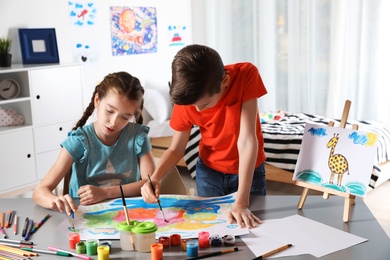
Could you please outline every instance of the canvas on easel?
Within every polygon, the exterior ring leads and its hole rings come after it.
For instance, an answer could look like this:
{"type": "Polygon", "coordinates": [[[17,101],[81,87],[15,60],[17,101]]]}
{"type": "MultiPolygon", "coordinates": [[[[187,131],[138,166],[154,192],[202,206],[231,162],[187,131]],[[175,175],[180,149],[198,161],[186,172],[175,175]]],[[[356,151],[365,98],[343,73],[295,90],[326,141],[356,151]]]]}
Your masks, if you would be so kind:
{"type": "Polygon", "coordinates": [[[304,188],[301,198],[298,204],[298,209],[302,208],[306,199],[309,189],[319,191],[324,193],[324,198],[328,200],[329,194],[345,197],[343,221],[347,222],[350,217],[350,205],[354,204],[355,196],[365,196],[368,189],[373,166],[376,154],[377,139],[377,135],[371,132],[357,131],[358,126],[355,125],[350,129],[345,128],[351,102],[347,100],[345,105],[340,127],[333,127],[334,121],[327,126],[316,124],[307,123],[304,132],[299,155],[293,177],[295,184],[304,188]]]}

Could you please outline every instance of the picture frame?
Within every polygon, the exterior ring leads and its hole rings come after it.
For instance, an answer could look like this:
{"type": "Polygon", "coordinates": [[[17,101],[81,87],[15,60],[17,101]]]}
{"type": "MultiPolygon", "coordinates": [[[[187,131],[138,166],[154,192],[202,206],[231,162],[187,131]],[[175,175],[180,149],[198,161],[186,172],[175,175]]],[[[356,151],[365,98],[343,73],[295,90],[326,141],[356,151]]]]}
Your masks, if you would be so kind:
{"type": "Polygon", "coordinates": [[[18,30],[23,64],[36,64],[55,63],[59,63],[59,59],[57,43],[55,28],[19,28],[18,30]]]}

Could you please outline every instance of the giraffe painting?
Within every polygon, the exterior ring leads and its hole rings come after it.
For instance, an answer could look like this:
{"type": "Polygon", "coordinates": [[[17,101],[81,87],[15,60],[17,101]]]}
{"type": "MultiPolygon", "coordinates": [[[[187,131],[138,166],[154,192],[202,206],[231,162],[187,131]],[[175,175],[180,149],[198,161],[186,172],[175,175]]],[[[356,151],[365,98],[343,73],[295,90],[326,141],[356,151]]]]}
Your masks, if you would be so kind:
{"type": "Polygon", "coordinates": [[[334,154],[335,148],[338,142],[339,138],[339,134],[335,133],[333,137],[331,138],[327,144],[327,148],[331,148],[328,160],[328,166],[331,172],[329,183],[333,185],[333,181],[335,174],[338,174],[337,179],[337,185],[341,187],[342,180],[345,173],[346,173],[347,171],[349,176],[349,171],[348,160],[341,154],[334,154]]]}

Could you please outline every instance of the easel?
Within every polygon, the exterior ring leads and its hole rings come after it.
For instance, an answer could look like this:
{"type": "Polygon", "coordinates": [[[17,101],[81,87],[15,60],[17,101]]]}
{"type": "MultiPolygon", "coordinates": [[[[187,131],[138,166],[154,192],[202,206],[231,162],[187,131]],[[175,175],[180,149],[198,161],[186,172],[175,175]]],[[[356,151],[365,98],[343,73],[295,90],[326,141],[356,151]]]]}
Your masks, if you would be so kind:
{"type": "MultiPolygon", "coordinates": [[[[348,222],[350,218],[350,211],[351,205],[354,205],[356,196],[346,192],[343,192],[332,189],[319,186],[305,182],[297,180],[295,183],[296,185],[304,188],[300,199],[298,205],[298,209],[302,209],[308,194],[309,189],[318,191],[323,192],[323,198],[328,199],[330,194],[346,198],[345,199],[344,204],[343,222],[348,222]]],[[[351,104],[351,100],[346,100],[341,120],[340,124],[340,128],[345,128],[346,126],[348,116],[351,104]]],[[[351,129],[358,130],[358,125],[354,124],[351,129]]],[[[334,122],[330,121],[328,125],[332,127],[334,126],[334,122]]]]}

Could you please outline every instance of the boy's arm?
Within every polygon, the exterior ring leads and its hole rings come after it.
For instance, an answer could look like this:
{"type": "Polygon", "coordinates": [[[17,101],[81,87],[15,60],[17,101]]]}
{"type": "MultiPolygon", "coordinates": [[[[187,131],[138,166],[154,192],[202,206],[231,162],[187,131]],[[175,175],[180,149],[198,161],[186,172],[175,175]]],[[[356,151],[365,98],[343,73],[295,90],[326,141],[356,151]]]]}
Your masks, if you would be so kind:
{"type": "Polygon", "coordinates": [[[141,189],[141,193],[143,197],[146,202],[153,203],[157,202],[158,198],[160,194],[160,181],[171,168],[175,166],[184,155],[187,143],[190,135],[191,129],[184,131],[175,131],[173,136],[172,141],[168,149],[164,152],[159,161],[156,169],[153,173],[151,177],[155,190],[153,193],[151,186],[148,182],[144,184],[141,189]]]}
{"type": "Polygon", "coordinates": [[[243,104],[241,112],[240,123],[240,131],[237,143],[239,156],[239,183],[236,200],[233,206],[232,214],[239,226],[242,226],[242,222],[244,222],[246,227],[250,228],[256,226],[256,222],[258,223],[262,222],[250,212],[249,209],[250,192],[255,166],[258,150],[258,143],[256,133],[256,117],[258,112],[257,103],[257,99],[251,99],[243,104]]]}

